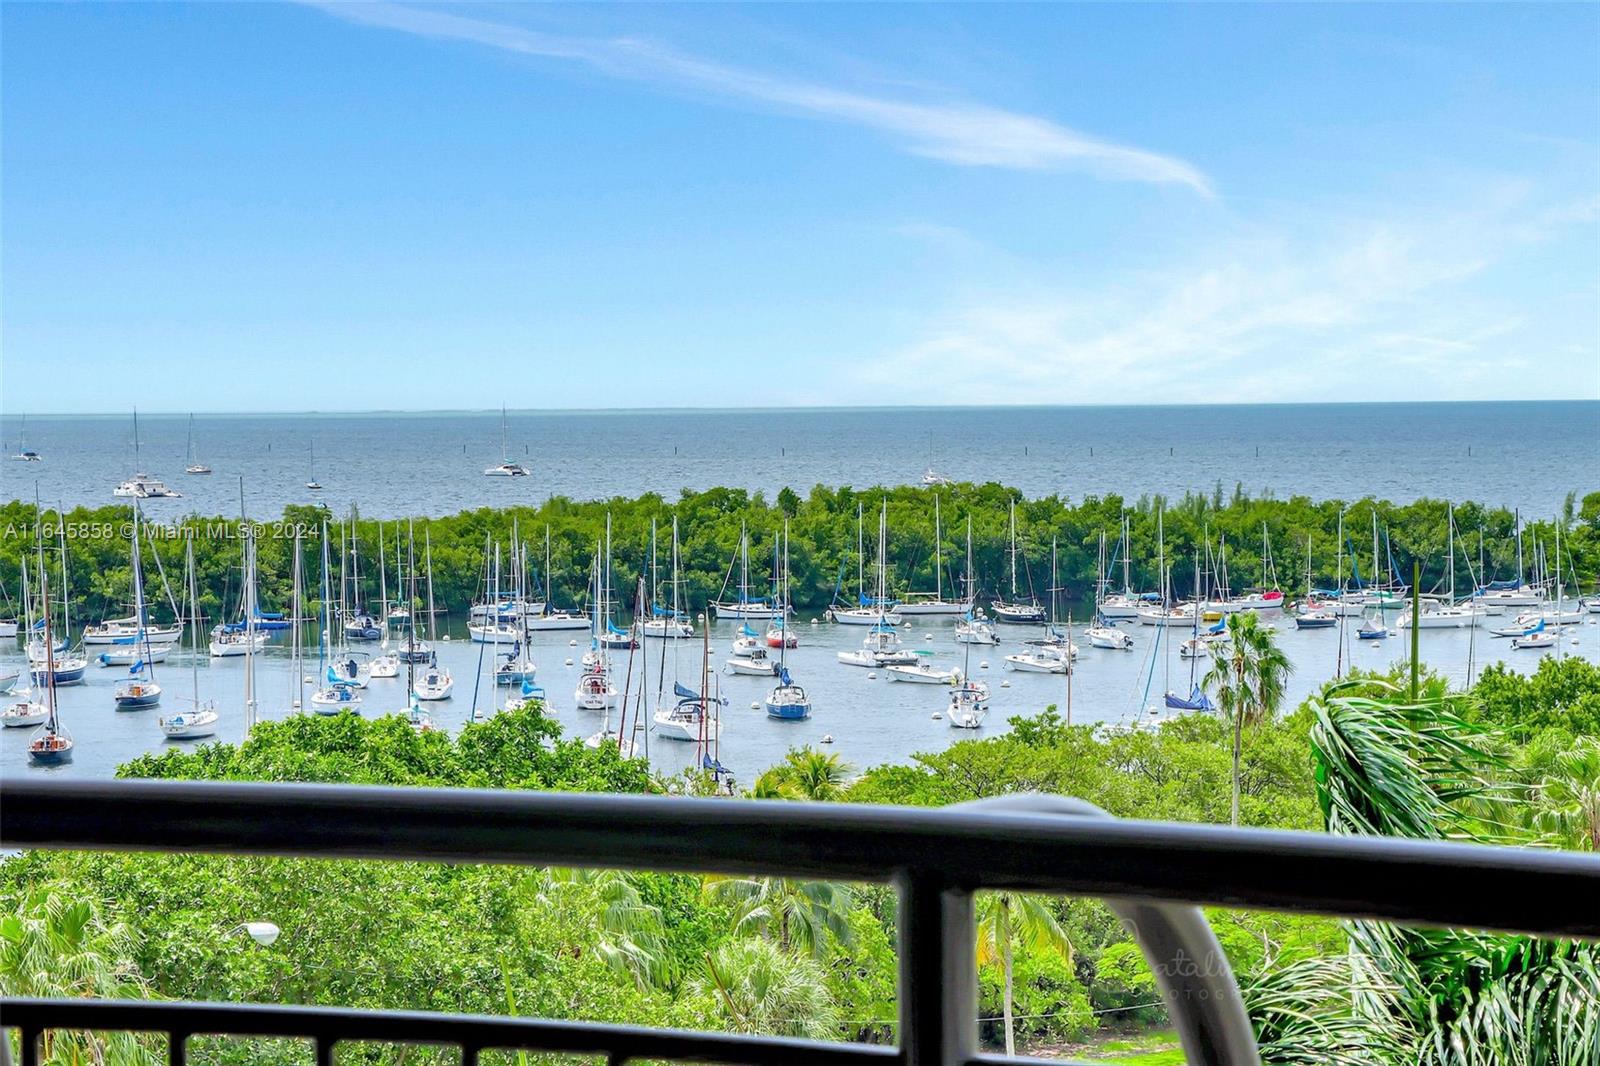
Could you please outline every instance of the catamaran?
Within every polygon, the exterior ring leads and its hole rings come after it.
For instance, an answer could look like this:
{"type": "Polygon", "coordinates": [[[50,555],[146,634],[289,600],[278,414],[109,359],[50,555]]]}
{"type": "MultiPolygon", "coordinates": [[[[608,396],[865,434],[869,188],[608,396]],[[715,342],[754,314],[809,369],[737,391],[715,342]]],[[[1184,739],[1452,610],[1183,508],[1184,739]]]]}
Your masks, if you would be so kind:
{"type": "Polygon", "coordinates": [[[26,416],[22,415],[19,433],[17,451],[10,455],[10,459],[14,461],[39,462],[42,458],[38,452],[28,447],[26,443],[26,416]]]}
{"type": "Polygon", "coordinates": [[[500,464],[486,468],[483,472],[485,476],[504,477],[525,477],[530,473],[526,467],[509,459],[507,447],[507,433],[506,410],[503,405],[501,424],[502,434],[502,460],[500,464]]]}
{"type": "Polygon", "coordinates": [[[183,494],[164,485],[159,479],[139,470],[139,455],[140,449],[136,408],[133,414],[133,442],[136,473],[129,479],[118,485],[113,491],[113,495],[117,497],[142,499],[157,498],[179,498],[183,494]]]}

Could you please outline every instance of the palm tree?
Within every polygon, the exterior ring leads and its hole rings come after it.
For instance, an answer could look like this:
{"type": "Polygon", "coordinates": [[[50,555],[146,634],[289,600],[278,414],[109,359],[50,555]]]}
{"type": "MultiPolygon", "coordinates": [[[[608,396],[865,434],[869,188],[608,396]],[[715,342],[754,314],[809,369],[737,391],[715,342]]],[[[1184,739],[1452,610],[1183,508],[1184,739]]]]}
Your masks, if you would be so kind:
{"type": "MultiPolygon", "coordinates": [[[[69,899],[50,884],[32,889],[13,913],[0,918],[0,991],[13,996],[52,998],[141,998],[145,985],[131,960],[131,935],[122,923],[106,924],[94,902],[69,899]]],[[[52,1031],[43,1034],[42,1060],[143,1063],[155,1057],[134,1033],[103,1034],[52,1031]]]]}
{"type": "Polygon", "coordinates": [[[1551,836],[1565,846],[1581,850],[1600,851],[1600,740],[1592,737],[1579,740],[1570,749],[1554,753],[1538,781],[1528,791],[1527,797],[1535,828],[1551,836]]]}
{"type": "Polygon", "coordinates": [[[661,909],[643,900],[633,879],[623,872],[612,870],[554,868],[542,871],[530,888],[536,904],[550,905],[569,895],[578,895],[577,905],[586,914],[598,913],[598,935],[594,951],[612,969],[631,977],[638,988],[671,986],[676,978],[661,909]]]}
{"type": "Polygon", "coordinates": [[[821,801],[835,800],[843,795],[846,783],[855,767],[836,754],[824,753],[809,747],[790,749],[784,762],[760,775],[750,792],[752,798],[774,799],[781,798],[821,801]]]}
{"type": "Polygon", "coordinates": [[[1013,980],[1014,976],[1013,953],[1014,943],[1020,943],[1025,950],[1058,952],[1070,961],[1072,950],[1066,934],[1043,898],[1009,891],[993,891],[976,896],[976,939],[977,961],[980,966],[998,964],[1002,967],[1003,983],[1002,1003],[1006,1056],[1014,1056],[1013,980]]]}
{"type": "MultiPolygon", "coordinates": [[[[1448,930],[1413,929],[1365,921],[1349,923],[1349,970],[1336,980],[1348,983],[1364,974],[1380,974],[1388,986],[1372,988],[1348,1003],[1348,1021],[1369,1026],[1374,1049],[1387,1039],[1408,1050],[1407,1060],[1430,1066],[1593,1062],[1600,1047],[1600,944],[1448,930]]],[[[1312,704],[1314,719],[1311,735],[1318,798],[1328,830],[1339,834],[1504,841],[1507,818],[1484,819],[1484,808],[1503,808],[1513,794],[1498,777],[1505,761],[1489,751],[1487,732],[1458,716],[1449,699],[1404,700],[1394,685],[1385,696],[1352,695],[1350,686],[1330,685],[1312,704]]],[[[1532,842],[1551,843],[1542,832],[1532,842]]]]}
{"type": "Polygon", "coordinates": [[[854,940],[848,917],[854,904],[854,893],[848,885],[832,882],[806,881],[777,877],[747,878],[708,876],[704,884],[704,894],[711,899],[731,904],[735,914],[734,934],[744,936],[764,936],[774,940],[783,951],[798,950],[816,958],[824,957],[831,942],[848,947],[854,940]]]}
{"type": "Polygon", "coordinates": [[[1241,764],[1243,727],[1275,716],[1283,700],[1287,680],[1293,669],[1292,664],[1277,644],[1275,633],[1262,625],[1253,610],[1228,616],[1229,640],[1211,645],[1212,664],[1202,683],[1214,692],[1216,705],[1231,721],[1233,729],[1231,788],[1231,825],[1238,826],[1240,821],[1241,764]]]}
{"type": "Polygon", "coordinates": [[[820,1039],[838,1037],[839,1022],[822,967],[812,959],[792,956],[766,940],[725,940],[705,961],[705,973],[695,981],[696,991],[711,998],[734,1032],[820,1039]]]}

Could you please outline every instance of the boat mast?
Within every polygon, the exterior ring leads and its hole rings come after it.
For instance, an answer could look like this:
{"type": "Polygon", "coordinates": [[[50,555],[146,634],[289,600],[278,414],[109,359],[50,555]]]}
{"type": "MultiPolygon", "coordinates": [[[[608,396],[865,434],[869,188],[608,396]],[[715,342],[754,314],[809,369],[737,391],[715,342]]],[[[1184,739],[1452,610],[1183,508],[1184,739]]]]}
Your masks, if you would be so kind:
{"type": "MultiPolygon", "coordinates": [[[[303,707],[304,674],[303,670],[302,623],[301,615],[304,589],[301,531],[297,524],[294,534],[293,548],[291,617],[292,621],[291,648],[292,676],[292,692],[291,709],[303,707]]],[[[189,550],[189,559],[192,579],[193,552],[191,543],[189,550]]],[[[198,706],[198,677],[197,672],[195,676],[196,700],[198,706]]],[[[383,543],[380,529],[380,548],[383,543]]]]}
{"type": "Polygon", "coordinates": [[[864,573],[864,513],[862,501],[858,500],[858,595],[864,606],[866,595],[866,589],[864,573]]]}
{"type": "Polygon", "coordinates": [[[133,507],[134,515],[131,542],[131,556],[135,602],[135,610],[138,641],[143,650],[140,657],[151,681],[155,679],[153,656],[146,617],[142,571],[142,561],[139,542],[140,520],[140,510],[136,498],[133,507]]]}
{"type": "Polygon", "coordinates": [[[942,564],[940,498],[936,491],[935,496],[935,540],[934,544],[935,564],[936,590],[935,602],[942,602],[942,564]]]}
{"type": "Polygon", "coordinates": [[[1017,547],[1015,498],[1010,501],[1009,511],[1010,539],[1010,599],[1014,604],[1017,600],[1016,563],[1017,547]]]}
{"type": "Polygon", "coordinates": [[[1123,542],[1122,551],[1123,555],[1124,591],[1126,595],[1132,595],[1131,580],[1131,519],[1125,511],[1123,516],[1123,542]]]}
{"type": "MultiPolygon", "coordinates": [[[[193,531],[191,527],[186,538],[186,581],[190,604],[191,650],[191,676],[193,700],[197,711],[200,705],[198,678],[199,644],[198,646],[199,622],[198,592],[193,543],[193,531]]],[[[296,556],[296,575],[298,578],[298,550],[296,556]]],[[[296,675],[298,676],[298,665],[296,665],[296,675]]]]}
{"type": "Polygon", "coordinates": [[[239,481],[241,514],[241,522],[244,534],[245,582],[244,596],[245,616],[245,713],[244,736],[247,742],[254,727],[256,711],[254,651],[255,647],[255,618],[257,610],[254,583],[254,535],[245,510],[243,482],[242,476],[239,481]]]}
{"type": "Polygon", "coordinates": [[[431,527],[425,527],[425,563],[427,570],[428,616],[429,625],[428,629],[430,645],[436,640],[434,590],[431,563],[431,527]]]}

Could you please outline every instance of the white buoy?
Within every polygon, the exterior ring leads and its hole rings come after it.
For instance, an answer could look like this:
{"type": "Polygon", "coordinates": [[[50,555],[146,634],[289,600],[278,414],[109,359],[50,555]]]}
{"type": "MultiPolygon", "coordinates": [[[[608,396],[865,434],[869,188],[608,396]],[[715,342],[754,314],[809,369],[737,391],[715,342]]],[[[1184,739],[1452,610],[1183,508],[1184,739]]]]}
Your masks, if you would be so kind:
{"type": "Polygon", "coordinates": [[[575,647],[579,644],[576,639],[570,639],[568,647],[575,647]]]}
{"type": "Polygon", "coordinates": [[[569,657],[565,659],[564,665],[570,668],[573,664],[573,659],[569,657]]]}
{"type": "Polygon", "coordinates": [[[821,743],[825,745],[830,745],[834,742],[834,738],[829,734],[825,734],[821,739],[821,743]]]}
{"type": "Polygon", "coordinates": [[[1003,680],[1000,687],[1007,688],[1011,687],[1009,680],[1003,680]]]}
{"type": "Polygon", "coordinates": [[[866,675],[868,680],[876,680],[877,676],[876,672],[870,672],[866,675]]]}
{"type": "Polygon", "coordinates": [[[933,640],[933,633],[925,633],[924,640],[933,640]]]}
{"type": "Polygon", "coordinates": [[[980,669],[988,669],[990,665],[988,661],[980,661],[980,669]]]}
{"type": "Polygon", "coordinates": [[[909,629],[912,625],[911,621],[908,620],[903,623],[903,627],[909,629]]]}
{"type": "Polygon", "coordinates": [[[942,720],[943,716],[940,712],[934,711],[931,716],[931,719],[937,721],[942,720]]]}
{"type": "Polygon", "coordinates": [[[815,626],[819,624],[819,620],[815,618],[810,620],[810,625],[815,626]]]}
{"type": "Polygon", "coordinates": [[[451,640],[451,636],[448,634],[444,634],[441,639],[444,641],[447,641],[451,640]]]}
{"type": "Polygon", "coordinates": [[[752,701],[750,705],[751,709],[754,710],[760,709],[760,703],[756,701],[752,701]]]}

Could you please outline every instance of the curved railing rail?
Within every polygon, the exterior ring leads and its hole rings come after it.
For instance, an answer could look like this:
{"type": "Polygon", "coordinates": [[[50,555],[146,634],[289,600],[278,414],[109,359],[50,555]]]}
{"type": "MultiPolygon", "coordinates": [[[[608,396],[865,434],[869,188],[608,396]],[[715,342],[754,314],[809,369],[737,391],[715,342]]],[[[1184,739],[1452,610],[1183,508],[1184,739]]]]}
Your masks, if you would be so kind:
{"type": "Polygon", "coordinates": [[[169,1033],[169,1061],[184,1062],[187,1036],[205,1033],[304,1037],[314,1043],[321,1064],[344,1039],[457,1045],[468,1065],[489,1047],[601,1054],[614,1064],[641,1058],[734,1063],[899,1063],[935,1066],[1006,1061],[978,1052],[972,892],[986,888],[1103,896],[1133,929],[1158,977],[1190,1062],[1246,1065],[1259,1060],[1231,973],[1197,906],[1219,905],[1600,939],[1600,858],[1572,853],[1110,819],[1086,804],[1054,797],[1014,796],[937,809],[581,794],[206,782],[0,782],[0,847],[263,854],[307,857],[604,867],[789,876],[891,882],[899,889],[899,1048],[506,1018],[319,1008],[154,1002],[0,1000],[4,1024],[22,1031],[24,1065],[34,1062],[37,1035],[51,1028],[147,1030],[169,1033]],[[1164,965],[1179,958],[1215,961],[1199,968],[1164,965]]]}

